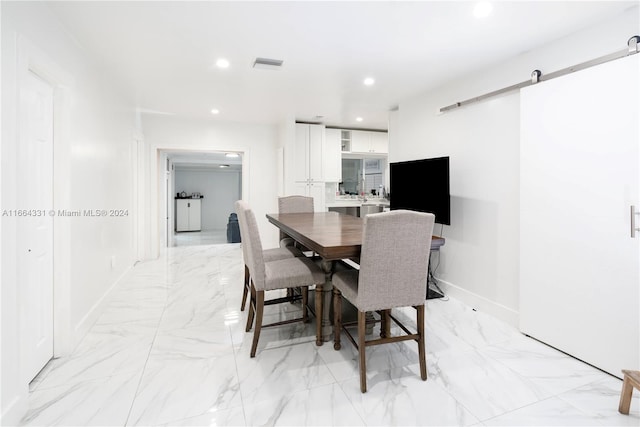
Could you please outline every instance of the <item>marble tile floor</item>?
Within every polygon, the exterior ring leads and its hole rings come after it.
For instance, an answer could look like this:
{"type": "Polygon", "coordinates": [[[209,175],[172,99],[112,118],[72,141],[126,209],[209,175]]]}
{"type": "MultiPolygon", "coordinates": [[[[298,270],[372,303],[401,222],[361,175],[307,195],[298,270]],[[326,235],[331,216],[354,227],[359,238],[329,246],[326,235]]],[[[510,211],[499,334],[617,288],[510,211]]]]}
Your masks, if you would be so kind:
{"type": "Polygon", "coordinates": [[[172,246],[185,246],[202,245],[225,244],[227,243],[227,233],[226,229],[217,229],[213,230],[207,230],[188,232],[174,232],[172,239],[172,246]]]}
{"type": "MultiPolygon", "coordinates": [[[[512,426],[521,425],[640,426],[640,396],[634,396],[629,417],[617,412],[621,381],[525,336],[509,326],[454,299],[427,301],[426,338],[429,380],[422,382],[419,375],[416,344],[409,342],[373,347],[367,350],[368,393],[360,394],[356,351],[345,338],[341,351],[335,351],[331,342],[317,348],[314,342],[314,321],[263,330],[256,358],[249,357],[252,334],[243,332],[247,313],[239,311],[242,289],[243,265],[240,244],[171,247],[161,259],[137,264],[118,285],[102,315],[70,356],[51,361],[31,386],[28,411],[21,425],[107,426],[168,425],[184,426],[207,425],[349,425],[512,426]]],[[[287,318],[298,309],[295,305],[268,306],[264,321],[287,318]]],[[[413,309],[396,313],[411,325],[415,320],[413,309]]]]}

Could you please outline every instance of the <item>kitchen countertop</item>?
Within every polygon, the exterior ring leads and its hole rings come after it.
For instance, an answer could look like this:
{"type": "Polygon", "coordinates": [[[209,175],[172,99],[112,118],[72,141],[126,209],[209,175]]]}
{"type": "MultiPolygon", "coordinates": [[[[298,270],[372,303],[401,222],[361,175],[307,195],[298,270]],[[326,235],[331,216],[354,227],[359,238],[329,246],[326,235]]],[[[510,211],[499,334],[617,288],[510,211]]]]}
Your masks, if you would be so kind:
{"type": "Polygon", "coordinates": [[[336,197],[336,200],[331,202],[326,202],[325,204],[327,208],[332,207],[355,207],[360,206],[364,204],[371,205],[381,205],[387,207],[389,206],[389,202],[387,199],[379,198],[367,198],[367,201],[363,201],[359,199],[355,198],[342,198],[336,197]]]}

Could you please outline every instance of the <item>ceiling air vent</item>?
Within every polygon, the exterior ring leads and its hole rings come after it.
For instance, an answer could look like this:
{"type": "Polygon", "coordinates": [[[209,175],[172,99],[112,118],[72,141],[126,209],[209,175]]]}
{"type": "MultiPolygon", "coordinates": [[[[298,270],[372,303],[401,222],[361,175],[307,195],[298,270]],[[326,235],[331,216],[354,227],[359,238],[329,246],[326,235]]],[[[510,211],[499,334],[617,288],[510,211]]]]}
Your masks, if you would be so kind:
{"type": "Polygon", "coordinates": [[[279,70],[282,66],[283,60],[272,59],[266,58],[256,58],[253,64],[253,68],[265,69],[274,70],[279,70]]]}

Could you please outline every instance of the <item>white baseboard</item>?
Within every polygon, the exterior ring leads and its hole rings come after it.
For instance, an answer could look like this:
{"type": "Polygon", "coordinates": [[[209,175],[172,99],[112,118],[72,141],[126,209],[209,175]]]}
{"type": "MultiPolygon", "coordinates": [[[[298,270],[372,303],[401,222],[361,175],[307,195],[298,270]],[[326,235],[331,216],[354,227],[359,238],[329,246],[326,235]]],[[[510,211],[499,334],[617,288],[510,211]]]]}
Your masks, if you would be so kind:
{"type": "Polygon", "coordinates": [[[95,323],[100,315],[103,311],[112,293],[120,282],[130,271],[134,267],[131,264],[113,283],[109,288],[89,310],[73,329],[72,334],[72,344],[71,348],[73,351],[80,341],[95,323]]]}
{"type": "Polygon", "coordinates": [[[2,413],[0,417],[0,426],[15,426],[19,425],[20,421],[24,416],[27,412],[28,408],[27,400],[28,396],[16,396],[12,402],[5,408],[2,408],[2,413]]]}
{"type": "Polygon", "coordinates": [[[445,293],[445,294],[457,299],[466,304],[478,310],[486,313],[503,321],[517,329],[519,326],[519,312],[496,302],[462,288],[444,280],[436,279],[439,285],[445,293]]]}

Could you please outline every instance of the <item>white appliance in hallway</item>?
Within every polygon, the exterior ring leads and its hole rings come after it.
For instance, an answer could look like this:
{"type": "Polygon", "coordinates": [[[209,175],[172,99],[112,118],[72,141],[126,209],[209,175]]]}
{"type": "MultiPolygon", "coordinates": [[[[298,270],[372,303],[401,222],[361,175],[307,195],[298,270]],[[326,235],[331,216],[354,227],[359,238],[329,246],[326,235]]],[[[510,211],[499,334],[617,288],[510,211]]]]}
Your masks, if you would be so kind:
{"type": "Polygon", "coordinates": [[[19,247],[18,259],[19,267],[18,275],[20,310],[20,329],[22,337],[22,361],[21,374],[27,382],[34,378],[53,356],[53,226],[54,216],[49,213],[53,206],[53,87],[33,73],[28,71],[22,78],[20,84],[20,112],[19,121],[20,129],[19,173],[21,178],[18,186],[21,190],[18,196],[18,209],[26,213],[18,218],[18,230],[23,239],[19,247]]]}
{"type": "Polygon", "coordinates": [[[176,232],[190,231],[201,231],[201,199],[177,199],[175,200],[176,232]]]}

